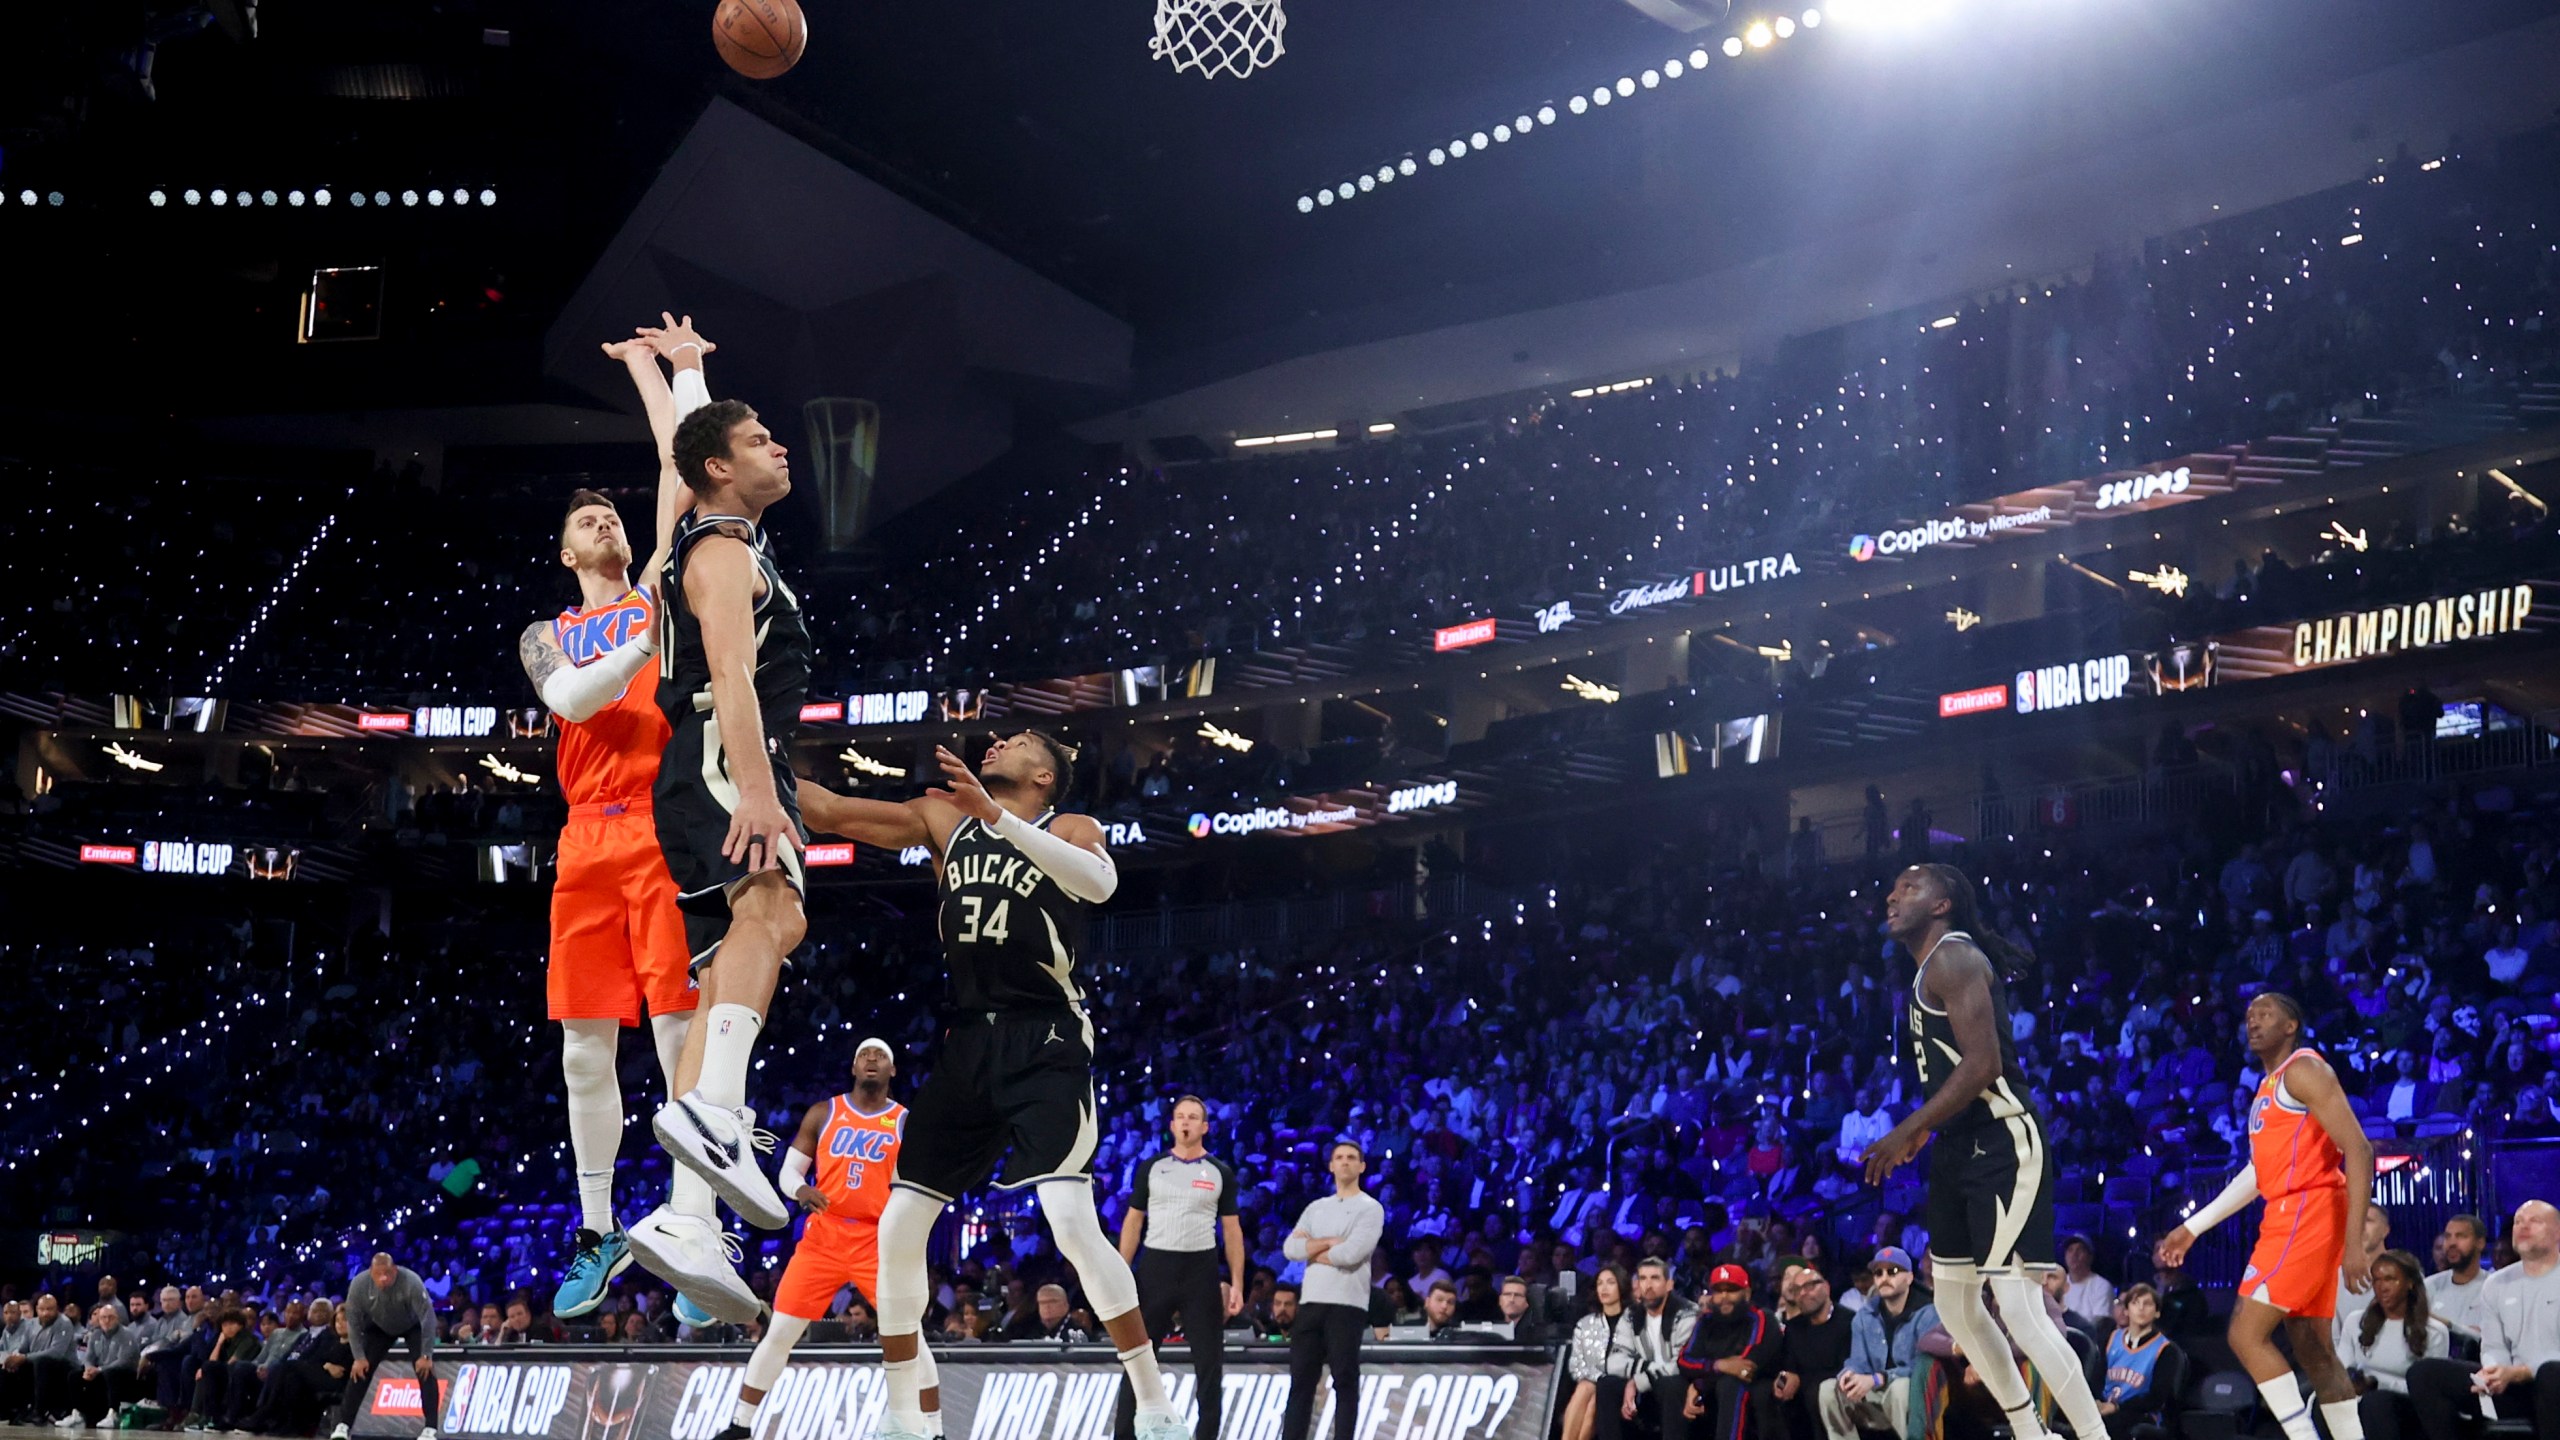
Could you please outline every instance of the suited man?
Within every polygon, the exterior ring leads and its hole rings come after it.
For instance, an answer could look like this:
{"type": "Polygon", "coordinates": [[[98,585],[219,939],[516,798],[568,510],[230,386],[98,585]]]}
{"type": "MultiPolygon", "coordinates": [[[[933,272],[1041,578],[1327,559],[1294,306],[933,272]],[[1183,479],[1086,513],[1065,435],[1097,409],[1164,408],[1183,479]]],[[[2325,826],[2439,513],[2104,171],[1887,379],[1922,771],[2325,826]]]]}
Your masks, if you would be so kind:
{"type": "Polygon", "coordinates": [[[255,1409],[241,1423],[242,1428],[259,1435],[299,1435],[309,1433],[324,1403],[339,1394],[354,1357],[344,1329],[330,1301],[316,1298],[309,1306],[307,1329],[282,1358],[268,1366],[255,1409]]]}

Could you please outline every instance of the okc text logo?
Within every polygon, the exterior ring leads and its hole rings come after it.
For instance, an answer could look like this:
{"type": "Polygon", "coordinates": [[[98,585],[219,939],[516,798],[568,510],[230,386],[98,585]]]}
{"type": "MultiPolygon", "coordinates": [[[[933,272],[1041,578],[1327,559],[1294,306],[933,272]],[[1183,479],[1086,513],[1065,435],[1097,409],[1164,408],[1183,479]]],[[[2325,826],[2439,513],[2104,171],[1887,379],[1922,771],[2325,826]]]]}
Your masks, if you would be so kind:
{"type": "Polygon", "coordinates": [[[646,604],[630,603],[578,618],[575,622],[555,624],[557,639],[564,654],[573,665],[584,666],[606,652],[619,646],[650,621],[646,604]]]}
{"type": "Polygon", "coordinates": [[[887,1158],[890,1136],[887,1131],[865,1128],[844,1128],[836,1131],[829,1142],[829,1155],[839,1158],[849,1158],[878,1164],[887,1158]]]}

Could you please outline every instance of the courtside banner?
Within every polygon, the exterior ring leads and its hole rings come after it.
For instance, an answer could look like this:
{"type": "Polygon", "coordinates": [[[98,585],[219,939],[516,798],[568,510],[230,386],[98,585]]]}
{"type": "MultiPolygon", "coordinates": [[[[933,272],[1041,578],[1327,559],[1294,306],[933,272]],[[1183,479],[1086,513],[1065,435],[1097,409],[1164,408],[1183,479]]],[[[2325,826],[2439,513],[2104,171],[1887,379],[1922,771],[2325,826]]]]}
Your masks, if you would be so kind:
{"type": "MultiPolygon", "coordinates": [[[[668,1346],[615,1352],[533,1346],[506,1353],[439,1348],[437,1372],[444,1385],[443,1436],[529,1440],[709,1440],[727,1425],[745,1372],[743,1349],[716,1360],[660,1359],[702,1351],[668,1346]]],[[[1544,1440],[1553,1411],[1557,1366],[1550,1350],[1374,1344],[1364,1349],[1356,1440],[1544,1440]]],[[[1106,1350],[1021,1346],[937,1349],[946,1435],[952,1440],[1110,1440],[1121,1372],[1106,1350]]],[[[802,1350],[762,1405],[755,1440],[867,1440],[876,1433],[885,1401],[875,1350],[802,1350]]],[[[1289,1381],[1283,1346],[1230,1347],[1224,1382],[1223,1440],[1278,1440],[1289,1381]]],[[[403,1363],[378,1376],[353,1430],[359,1436],[413,1437],[420,1427],[417,1382],[403,1363]]],[[[1194,1382],[1178,1344],[1167,1351],[1166,1384],[1186,1425],[1196,1417],[1194,1382]]],[[[1332,1400],[1328,1383],[1313,1433],[1330,1435],[1332,1400]]]]}

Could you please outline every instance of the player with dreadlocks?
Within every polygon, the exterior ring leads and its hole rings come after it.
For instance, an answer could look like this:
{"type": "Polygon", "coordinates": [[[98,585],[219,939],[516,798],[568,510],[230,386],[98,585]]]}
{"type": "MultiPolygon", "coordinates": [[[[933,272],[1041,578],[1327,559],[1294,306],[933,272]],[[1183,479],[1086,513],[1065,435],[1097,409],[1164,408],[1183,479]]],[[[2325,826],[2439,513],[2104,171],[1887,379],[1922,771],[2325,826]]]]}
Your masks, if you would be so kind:
{"type": "Polygon", "coordinates": [[[1981,923],[1973,888],[1960,870],[1944,864],[1920,864],[1903,871],[1886,900],[1886,929],[1918,962],[1906,1027],[1924,1103],[1865,1153],[1866,1178],[1877,1185],[1937,1135],[1930,1159],[1925,1214],[1938,1312],[1946,1329],[2004,1412],[2017,1440],[2033,1440],[2047,1433],[2010,1349],[2011,1336],[2049,1385],[2078,1440],[2106,1440],[2105,1422],[2074,1352],[2048,1315],[2040,1288],[2041,1272],[2056,1268],[2054,1170],[2043,1121],[2030,1101],[2012,1038],[2005,974],[2030,958],[1981,923]],[[2000,1309],[1996,1321],[1982,1299],[1986,1281],[2000,1309]]]}

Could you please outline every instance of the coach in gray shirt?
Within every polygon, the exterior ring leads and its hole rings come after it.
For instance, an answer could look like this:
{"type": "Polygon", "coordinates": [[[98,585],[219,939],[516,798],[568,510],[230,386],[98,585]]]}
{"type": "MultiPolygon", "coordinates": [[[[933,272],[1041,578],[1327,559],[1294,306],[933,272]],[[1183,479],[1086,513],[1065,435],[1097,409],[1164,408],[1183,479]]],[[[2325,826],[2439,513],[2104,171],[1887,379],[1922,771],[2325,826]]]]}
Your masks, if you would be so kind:
{"type": "MultiPolygon", "coordinates": [[[[1121,1230],[1120,1253],[1132,1262],[1147,1333],[1160,1346],[1177,1316],[1189,1350],[1197,1397],[1194,1440],[1219,1440],[1223,1378],[1222,1332],[1230,1317],[1240,1313],[1247,1280],[1234,1170],[1204,1148],[1209,1123],[1204,1101],[1186,1094],[1175,1101],[1168,1123],[1174,1145],[1140,1169],[1121,1230]],[[1231,1283],[1220,1282],[1219,1260],[1223,1248],[1231,1283]]],[[[1118,1440],[1135,1440],[1135,1403],[1133,1389],[1124,1381],[1115,1423],[1118,1440]]]]}
{"type": "Polygon", "coordinates": [[[1291,1383],[1284,1413],[1282,1440],[1307,1440],[1316,1407],[1318,1378],[1329,1369],[1332,1377],[1335,1440],[1356,1440],[1358,1421],[1358,1361],[1361,1338],[1369,1323],[1369,1259],[1383,1233],[1384,1207],[1360,1189],[1366,1156],[1356,1140],[1337,1139],[1328,1159],[1336,1193],[1310,1203],[1284,1244],[1286,1257],[1305,1264],[1297,1315],[1291,1329],[1291,1383]]]}
{"type": "Polygon", "coordinates": [[[2412,1365],[2408,1378],[2410,1397],[2424,1433],[2430,1437],[2456,1436],[2465,1417],[2486,1413],[2485,1400],[2500,1418],[2532,1420],[2536,1436],[2560,1436],[2560,1211],[2547,1201],[2532,1200],[2518,1207],[2510,1233],[2520,1263],[2496,1271],[2480,1284],[2481,1359],[2476,1376],[2464,1364],[2444,1359],[2422,1359],[2412,1365]]]}
{"type": "Polygon", "coordinates": [[[366,1271],[352,1278],[341,1311],[347,1320],[348,1338],[354,1357],[331,1440],[347,1440],[349,1428],[371,1393],[370,1371],[377,1360],[387,1360],[394,1344],[406,1345],[419,1384],[425,1431],[434,1432],[441,1416],[440,1387],[434,1375],[433,1353],[438,1327],[431,1300],[418,1273],[398,1265],[388,1253],[376,1253],[366,1271]]]}

